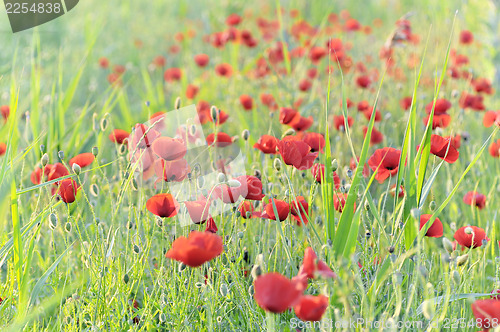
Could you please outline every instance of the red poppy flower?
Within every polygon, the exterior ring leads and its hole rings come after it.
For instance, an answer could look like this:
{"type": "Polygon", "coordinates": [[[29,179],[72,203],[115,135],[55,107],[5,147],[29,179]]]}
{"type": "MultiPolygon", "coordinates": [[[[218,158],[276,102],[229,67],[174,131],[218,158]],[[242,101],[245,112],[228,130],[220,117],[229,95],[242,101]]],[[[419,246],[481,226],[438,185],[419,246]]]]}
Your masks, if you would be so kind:
{"type": "Polygon", "coordinates": [[[265,211],[262,215],[262,218],[270,219],[271,220],[275,220],[278,218],[279,221],[283,221],[286,220],[290,212],[290,206],[287,202],[280,200],[274,199],[270,199],[268,204],[265,205],[264,210],[265,211]],[[274,210],[275,208],[279,216],[276,217],[274,210]]]}
{"type": "Polygon", "coordinates": [[[460,228],[456,231],[454,235],[454,239],[458,242],[459,245],[469,248],[476,248],[482,246],[484,240],[488,241],[490,240],[486,235],[485,231],[482,228],[474,226],[465,226],[460,228]]]}
{"type": "Polygon", "coordinates": [[[308,144],[311,148],[311,152],[323,152],[326,143],[324,138],[322,134],[318,133],[310,132],[311,133],[306,133],[303,138],[303,141],[308,144]]]}
{"type": "Polygon", "coordinates": [[[296,116],[300,116],[298,113],[298,111],[292,108],[286,107],[281,107],[280,110],[280,115],[279,117],[280,123],[284,124],[288,124],[292,122],[296,116]]]}
{"type": "Polygon", "coordinates": [[[468,205],[474,205],[480,209],[484,208],[486,204],[486,196],[478,192],[472,191],[466,193],[463,199],[463,202],[468,205]]]}
{"type": "Polygon", "coordinates": [[[405,97],[400,100],[400,105],[405,111],[409,110],[410,107],[412,102],[412,98],[411,96],[409,97],[405,97]]]}
{"type": "MultiPolygon", "coordinates": [[[[444,160],[449,163],[453,163],[457,161],[459,154],[458,150],[454,147],[449,138],[445,138],[438,135],[432,134],[431,137],[431,147],[430,152],[434,155],[444,160]]],[[[417,145],[417,152],[420,146],[421,145],[417,145]]]]}
{"type": "MultiPolygon", "coordinates": [[[[368,121],[370,121],[372,116],[373,107],[370,107],[368,111],[363,112],[363,114],[368,121]]],[[[374,122],[380,122],[382,119],[382,115],[380,111],[379,110],[375,110],[375,117],[374,122]]]]}
{"type": "Polygon", "coordinates": [[[103,68],[108,68],[109,66],[109,61],[106,57],[102,57],[100,58],[99,58],[98,62],[100,67],[103,68]]]}
{"type": "Polygon", "coordinates": [[[312,86],[312,82],[309,79],[305,78],[301,80],[300,79],[299,86],[299,90],[303,92],[309,91],[310,90],[312,86]]]}
{"type": "Polygon", "coordinates": [[[173,242],[170,250],[166,253],[166,257],[183,263],[191,267],[197,267],[219,256],[223,250],[222,238],[219,236],[210,232],[204,232],[192,231],[187,238],[182,236],[178,238],[173,242]]]}
{"type": "Polygon", "coordinates": [[[488,128],[494,125],[495,124],[498,126],[500,126],[500,111],[486,111],[483,120],[483,125],[488,128]]]}
{"type": "MultiPolygon", "coordinates": [[[[157,159],[154,163],[154,171],[157,177],[167,182],[180,182],[184,180],[187,176],[190,171],[190,167],[185,159],[180,159],[172,161],[167,161],[163,159],[157,159]]],[[[148,166],[144,168],[149,168],[148,166]]]]}
{"type": "Polygon", "coordinates": [[[371,79],[366,75],[362,75],[364,76],[360,76],[356,79],[356,83],[360,88],[364,88],[364,89],[369,87],[371,83],[371,79]]]}
{"type": "Polygon", "coordinates": [[[307,76],[311,79],[315,79],[317,77],[318,73],[318,72],[317,68],[309,68],[307,72],[307,76]]]}
{"type": "MultiPolygon", "coordinates": [[[[430,237],[434,237],[438,238],[443,236],[443,227],[442,223],[439,218],[436,218],[433,223],[429,228],[426,233],[425,236],[430,237]]],[[[420,229],[422,229],[432,216],[431,214],[424,214],[420,216],[420,229]]]]}
{"type": "Polygon", "coordinates": [[[298,226],[302,226],[302,223],[307,224],[308,222],[308,218],[309,206],[307,202],[303,196],[297,196],[295,200],[294,200],[290,203],[291,211],[291,215],[296,221],[298,226]]]}
{"type": "Polygon", "coordinates": [[[318,64],[321,59],[325,57],[328,53],[328,51],[326,48],[318,46],[314,46],[310,49],[309,54],[309,58],[313,64],[318,64]]]}
{"type": "Polygon", "coordinates": [[[132,146],[131,146],[134,151],[137,147],[142,149],[143,148],[150,147],[154,140],[161,136],[159,132],[154,129],[147,126],[143,124],[136,124],[133,131],[132,142],[131,141],[132,146]]]}
{"type": "Polygon", "coordinates": [[[73,164],[77,164],[82,168],[83,168],[90,165],[94,161],[95,157],[92,153],[82,153],[70,159],[69,164],[70,168],[71,166],[72,168],[73,164]]]}
{"type": "Polygon", "coordinates": [[[206,225],[205,232],[207,232],[215,234],[218,230],[217,226],[213,218],[211,216],[207,221],[206,225]]]}
{"type": "Polygon", "coordinates": [[[240,193],[242,197],[248,200],[255,200],[260,201],[265,196],[262,192],[262,183],[260,179],[254,176],[245,175],[234,178],[242,184],[239,188],[240,188],[240,193]]]}
{"type": "Polygon", "coordinates": [[[475,79],[471,82],[475,91],[478,93],[483,93],[491,95],[494,91],[492,87],[491,83],[488,79],[484,78],[479,78],[475,79]]]}
{"type": "Polygon", "coordinates": [[[61,163],[57,163],[51,166],[48,175],[48,181],[51,181],[70,174],[67,168],[61,163]]]}
{"type": "Polygon", "coordinates": [[[344,28],[346,31],[357,31],[361,29],[361,25],[357,20],[353,18],[348,18],[345,23],[344,28]]]}
{"type": "Polygon", "coordinates": [[[198,54],[194,56],[194,59],[196,63],[199,67],[204,67],[208,64],[209,60],[209,56],[205,54],[198,54]]]}
{"type": "Polygon", "coordinates": [[[375,179],[381,183],[385,181],[389,176],[393,176],[397,174],[399,165],[399,161],[401,156],[401,151],[390,147],[385,147],[387,148],[377,149],[374,153],[368,160],[368,164],[371,169],[375,172],[377,172],[375,179]]]}
{"type": "Polygon", "coordinates": [[[497,328],[499,324],[498,323],[500,320],[500,300],[496,299],[485,299],[481,300],[476,300],[471,306],[475,319],[475,327],[484,329],[482,331],[488,331],[497,328]]]}
{"type": "Polygon", "coordinates": [[[308,247],[305,249],[303,262],[299,270],[298,275],[303,275],[309,279],[315,279],[318,275],[324,278],[336,278],[336,274],[329,268],[327,264],[317,258],[317,255],[311,247],[308,247]]]}
{"type": "Polygon", "coordinates": [[[204,200],[198,200],[196,201],[185,201],[184,203],[186,207],[192,221],[196,224],[202,224],[210,217],[209,213],[210,201],[204,200]]]}
{"type": "Polygon", "coordinates": [[[3,105],[1,106],[0,107],[0,112],[2,116],[5,120],[7,120],[10,114],[10,109],[9,105],[3,105]]]}
{"type": "Polygon", "coordinates": [[[271,110],[276,110],[277,108],[278,107],[274,98],[273,95],[265,93],[262,93],[260,96],[261,103],[266,106],[271,110]]]}
{"type": "MultiPolygon", "coordinates": [[[[342,213],[346,203],[348,195],[347,193],[335,193],[333,197],[334,207],[337,212],[342,213]]],[[[353,210],[357,209],[356,208],[356,204],[354,204],[353,210]]]]}
{"type": "Polygon", "coordinates": [[[0,143],[0,156],[2,156],[6,153],[7,149],[7,145],[5,143],[1,142],[0,143]]]}
{"type": "MultiPolygon", "coordinates": [[[[342,115],[334,115],[333,118],[333,124],[336,129],[336,130],[344,132],[345,130],[345,120],[344,122],[345,117],[342,115]]],[[[354,119],[350,116],[348,116],[347,119],[347,123],[350,129],[354,121],[354,119]]]]}
{"type": "Polygon", "coordinates": [[[76,197],[79,187],[75,180],[69,178],[63,180],[59,182],[57,192],[63,202],[68,203],[72,203],[75,201],[76,197]]]}
{"type": "MultiPolygon", "coordinates": [[[[382,143],[384,139],[384,135],[374,127],[373,126],[370,140],[370,144],[373,145],[377,144],[382,143]]],[[[362,130],[365,138],[369,127],[363,126],[362,130]]]]}
{"type": "Polygon", "coordinates": [[[194,99],[198,93],[199,91],[199,87],[195,85],[191,84],[189,84],[186,89],[186,93],[185,94],[187,99],[194,99]]]}
{"type": "Polygon", "coordinates": [[[492,142],[492,143],[489,147],[489,152],[492,157],[497,157],[497,159],[500,155],[500,138],[499,140],[492,142]]]}
{"type": "Polygon", "coordinates": [[[264,153],[267,154],[276,154],[276,148],[279,142],[279,140],[273,136],[267,135],[262,135],[257,142],[258,143],[255,143],[253,147],[258,149],[264,153]]]}
{"type": "Polygon", "coordinates": [[[314,295],[306,295],[301,297],[299,302],[294,306],[294,310],[297,317],[303,321],[320,321],[323,315],[328,307],[329,303],[329,299],[324,295],[312,296],[314,295]]]}
{"type": "Polygon", "coordinates": [[[288,125],[290,126],[298,132],[307,130],[311,127],[314,121],[312,117],[313,116],[306,117],[308,118],[297,115],[288,125]]]}
{"type": "Polygon", "coordinates": [[[220,64],[215,67],[215,71],[218,76],[224,77],[228,77],[232,76],[233,72],[233,70],[230,64],[225,63],[221,63],[223,64],[220,64]]]}
{"type": "Polygon", "coordinates": [[[293,306],[299,301],[303,291],[303,288],[301,284],[290,280],[279,273],[273,272],[259,276],[255,281],[254,286],[254,297],[258,305],[265,310],[274,313],[281,313],[293,306]]]}
{"type": "Polygon", "coordinates": [[[473,42],[474,38],[472,32],[471,32],[468,30],[462,30],[460,33],[460,43],[463,44],[470,44],[473,42]]]}
{"type": "Polygon", "coordinates": [[[308,144],[302,141],[299,141],[295,138],[291,136],[287,136],[281,140],[278,144],[279,152],[283,159],[284,163],[288,165],[292,165],[299,170],[303,170],[311,168],[316,157],[317,157],[317,153],[310,153],[311,148],[308,144]]]}
{"type": "Polygon", "coordinates": [[[242,218],[246,219],[251,218],[257,217],[261,217],[262,214],[260,212],[256,212],[253,203],[249,201],[242,201],[239,207],[238,206],[238,210],[240,213],[242,218]]]}
{"type": "Polygon", "coordinates": [[[172,138],[168,137],[158,137],[152,144],[152,148],[153,152],[161,158],[167,161],[172,161],[180,159],[184,157],[187,151],[184,141],[181,139],[172,138]]]}
{"type": "Polygon", "coordinates": [[[213,193],[213,197],[215,198],[219,198],[226,204],[230,204],[234,203],[241,197],[241,193],[242,189],[240,185],[240,187],[231,187],[226,184],[222,184],[224,185],[218,185],[214,188],[213,193]]]}
{"type": "MultiPolygon", "coordinates": [[[[434,111],[434,115],[444,114],[451,108],[452,104],[447,100],[443,98],[444,99],[437,99],[435,104],[434,111]]],[[[428,115],[432,112],[433,102],[428,103],[425,108],[428,115]]]]}
{"type": "MultiPolygon", "coordinates": [[[[353,171],[355,171],[357,167],[357,162],[359,162],[359,157],[356,158],[356,159],[353,157],[351,157],[349,165],[349,168],[353,171]]],[[[368,164],[364,163],[366,164],[363,166],[362,174],[364,177],[368,177],[369,175],[369,169],[368,164]]]]}
{"type": "MultiPolygon", "coordinates": [[[[324,178],[325,167],[323,164],[317,163],[312,166],[311,171],[312,175],[315,177],[316,182],[321,183],[322,183],[322,179],[324,178]]],[[[341,181],[337,173],[333,171],[333,181],[336,189],[338,190],[340,186],[341,181]]]]}
{"type": "Polygon", "coordinates": [[[483,103],[483,96],[481,95],[473,95],[468,93],[464,91],[461,96],[459,100],[459,105],[464,109],[471,108],[472,110],[479,111],[485,110],[485,107],[483,103]]]}
{"type": "Polygon", "coordinates": [[[169,218],[175,216],[178,212],[179,208],[179,204],[171,194],[166,193],[162,193],[153,196],[146,202],[146,206],[149,211],[154,214],[160,217],[165,218],[165,217],[169,218]]]}
{"type": "Polygon", "coordinates": [[[206,140],[208,145],[213,145],[215,141],[215,143],[216,147],[225,147],[231,145],[233,141],[231,137],[227,134],[223,132],[218,132],[216,138],[214,133],[210,134],[206,137],[206,140]]]}
{"type": "Polygon", "coordinates": [[[180,68],[167,68],[164,73],[164,77],[165,81],[170,82],[179,81],[182,77],[182,72],[180,68]]]}
{"type": "Polygon", "coordinates": [[[449,139],[450,139],[452,143],[452,147],[453,146],[457,149],[459,149],[461,145],[461,135],[459,134],[454,135],[456,136],[445,136],[442,138],[449,139]]]}
{"type": "Polygon", "coordinates": [[[114,129],[110,135],[109,136],[110,141],[119,144],[127,144],[130,133],[124,130],[118,129],[114,129]]]}
{"type": "MultiPolygon", "coordinates": [[[[451,121],[451,116],[447,114],[438,114],[433,117],[432,129],[436,129],[437,127],[444,128],[448,127],[451,121]]],[[[425,125],[427,125],[430,118],[430,114],[423,119],[424,126],[425,125]]]]}
{"type": "Polygon", "coordinates": [[[159,55],[154,58],[152,63],[157,67],[164,67],[166,64],[166,60],[164,56],[160,55],[159,55]]]}
{"type": "Polygon", "coordinates": [[[240,24],[242,19],[241,18],[238,14],[232,13],[234,14],[230,14],[226,19],[226,24],[230,26],[235,26],[240,24]]]}
{"type": "MultiPolygon", "coordinates": [[[[391,186],[389,193],[390,193],[392,197],[395,197],[396,193],[396,184],[395,184],[391,186]]],[[[404,191],[404,187],[401,185],[398,192],[398,198],[400,198],[404,197],[405,193],[404,191]]]]}
{"type": "Polygon", "coordinates": [[[239,99],[241,104],[244,109],[244,110],[249,111],[253,109],[253,100],[251,96],[244,94],[239,97],[239,99]]]}
{"type": "MultiPolygon", "coordinates": [[[[353,102],[348,98],[346,98],[346,108],[349,109],[353,106],[354,106],[354,102],[353,102]]],[[[343,108],[343,103],[341,99],[340,102],[340,107],[343,108]]]]}

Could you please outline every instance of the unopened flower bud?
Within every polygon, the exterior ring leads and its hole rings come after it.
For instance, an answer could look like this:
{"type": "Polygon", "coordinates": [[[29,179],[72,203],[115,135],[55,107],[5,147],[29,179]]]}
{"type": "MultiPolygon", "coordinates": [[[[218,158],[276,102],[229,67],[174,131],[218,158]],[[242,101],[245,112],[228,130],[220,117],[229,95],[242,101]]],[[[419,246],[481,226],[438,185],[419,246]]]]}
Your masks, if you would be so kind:
{"type": "Polygon", "coordinates": [[[217,108],[218,107],[212,106],[210,110],[211,117],[214,123],[217,122],[219,112],[217,108]]]}
{"type": "Polygon", "coordinates": [[[241,185],[241,184],[238,180],[232,179],[228,181],[228,185],[233,188],[240,187],[241,185]]]}
{"type": "Polygon", "coordinates": [[[443,246],[447,252],[451,254],[454,250],[453,249],[453,245],[451,241],[444,237],[443,236],[442,242],[443,246]]]}
{"type": "Polygon", "coordinates": [[[58,219],[56,215],[53,213],[52,212],[49,216],[49,226],[52,230],[56,228],[57,226],[58,219]]]}
{"type": "Polygon", "coordinates": [[[42,155],[41,161],[42,167],[44,167],[48,164],[49,160],[49,157],[47,153],[46,153],[42,155]]]}
{"type": "Polygon", "coordinates": [[[179,97],[177,97],[175,101],[175,103],[174,107],[176,110],[180,109],[181,105],[181,98],[179,97]]]}
{"type": "Polygon", "coordinates": [[[431,201],[429,205],[429,207],[431,211],[435,211],[435,210],[437,206],[437,205],[435,201],[431,201]]]}
{"type": "Polygon", "coordinates": [[[333,159],[331,163],[332,171],[335,172],[338,168],[339,165],[337,159],[333,159]]]}
{"type": "Polygon", "coordinates": [[[80,165],[79,165],[75,163],[72,166],[72,168],[73,172],[77,175],[79,175],[81,171],[81,169],[80,165]]]}
{"type": "Polygon", "coordinates": [[[248,129],[244,129],[246,130],[243,130],[242,134],[242,138],[246,141],[249,139],[250,133],[248,129]]]}
{"type": "Polygon", "coordinates": [[[92,154],[95,156],[93,157],[97,157],[99,151],[98,147],[94,146],[92,149],[92,154]]]}
{"type": "Polygon", "coordinates": [[[465,264],[468,260],[468,254],[463,255],[459,256],[457,258],[457,266],[461,266],[465,264]]]}
{"type": "Polygon", "coordinates": [[[280,171],[282,166],[281,160],[277,158],[275,158],[273,164],[274,168],[278,171],[280,171]]]}
{"type": "Polygon", "coordinates": [[[65,151],[59,151],[58,154],[58,156],[60,160],[64,160],[64,155],[65,157],[64,152],[65,151]]]}
{"type": "Polygon", "coordinates": [[[222,283],[220,287],[220,294],[223,296],[221,297],[226,297],[228,293],[228,286],[224,283],[222,283]]]}
{"type": "Polygon", "coordinates": [[[223,173],[219,173],[218,176],[218,182],[221,183],[226,182],[226,175],[223,173]]]}

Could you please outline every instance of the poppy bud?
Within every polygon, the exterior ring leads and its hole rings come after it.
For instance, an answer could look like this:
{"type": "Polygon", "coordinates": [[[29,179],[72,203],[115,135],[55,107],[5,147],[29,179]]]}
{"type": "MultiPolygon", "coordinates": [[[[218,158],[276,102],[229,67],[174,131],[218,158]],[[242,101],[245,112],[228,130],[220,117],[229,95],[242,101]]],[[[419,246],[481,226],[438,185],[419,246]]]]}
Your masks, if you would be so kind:
{"type": "Polygon", "coordinates": [[[226,177],[224,173],[219,173],[218,176],[218,182],[221,183],[222,183],[226,182],[226,177]]]}
{"type": "Polygon", "coordinates": [[[98,155],[98,151],[99,153],[98,147],[94,146],[92,149],[92,153],[94,156],[95,157],[98,155]]]}
{"type": "Polygon", "coordinates": [[[347,167],[346,174],[348,178],[352,178],[353,174],[352,170],[348,168],[347,167]]]}
{"type": "Polygon", "coordinates": [[[66,232],[68,232],[68,234],[71,230],[72,226],[70,222],[66,222],[65,227],[66,232]]]}
{"type": "Polygon", "coordinates": [[[127,284],[129,281],[129,277],[127,273],[126,272],[123,278],[124,283],[127,284]]]}
{"type": "Polygon", "coordinates": [[[42,167],[44,167],[48,164],[49,160],[49,156],[46,153],[42,155],[41,161],[42,167]]]}
{"type": "Polygon", "coordinates": [[[470,235],[471,234],[473,233],[473,229],[470,227],[466,227],[464,231],[465,233],[470,235]]]}
{"type": "Polygon", "coordinates": [[[49,226],[53,231],[57,226],[58,219],[57,216],[53,213],[51,213],[49,216],[49,226]]]}
{"type": "Polygon", "coordinates": [[[335,172],[338,168],[339,164],[338,166],[338,162],[337,159],[333,159],[331,163],[332,171],[335,172]]]}
{"type": "Polygon", "coordinates": [[[176,109],[176,110],[180,109],[181,105],[181,98],[179,97],[177,97],[175,101],[174,109],[176,109]]]}
{"type": "Polygon", "coordinates": [[[237,235],[239,239],[242,239],[244,235],[244,232],[238,232],[237,235]]]}
{"type": "Polygon", "coordinates": [[[395,249],[395,247],[394,246],[390,246],[388,249],[389,253],[392,253],[390,254],[394,253],[395,249]]]}
{"type": "Polygon", "coordinates": [[[249,295],[252,296],[254,295],[254,286],[252,285],[250,285],[248,291],[249,295]]]}
{"type": "Polygon", "coordinates": [[[199,289],[203,287],[205,285],[201,282],[196,282],[195,285],[195,287],[199,289]]]}
{"type": "Polygon", "coordinates": [[[127,223],[127,227],[128,229],[132,229],[134,225],[132,221],[128,221],[127,223]]]}
{"type": "Polygon", "coordinates": [[[140,252],[140,247],[136,245],[133,246],[133,251],[137,254],[141,253],[140,252]]]}
{"type": "Polygon", "coordinates": [[[222,283],[220,287],[220,292],[222,296],[222,297],[226,297],[228,293],[228,288],[226,284],[224,283],[222,283]]]}
{"type": "Polygon", "coordinates": [[[466,254],[464,255],[458,256],[457,259],[457,266],[461,266],[463,265],[467,262],[468,258],[468,254],[466,254]]]}
{"type": "Polygon", "coordinates": [[[60,160],[64,160],[64,151],[59,151],[58,154],[58,156],[60,160]]]}
{"type": "Polygon", "coordinates": [[[251,274],[251,275],[254,280],[262,274],[262,271],[260,265],[255,265],[252,267],[251,274]]]}
{"type": "Polygon", "coordinates": [[[150,105],[150,101],[146,101],[145,103],[146,107],[149,107],[150,105]]]}
{"type": "Polygon", "coordinates": [[[451,241],[444,237],[443,236],[442,242],[443,246],[446,250],[448,253],[452,253],[454,251],[453,249],[453,245],[451,241]]]}
{"type": "Polygon", "coordinates": [[[81,171],[81,167],[77,164],[75,162],[72,166],[72,168],[73,172],[77,175],[79,175],[81,171]]]}
{"type": "Polygon", "coordinates": [[[429,204],[429,207],[431,211],[434,211],[436,209],[437,205],[435,201],[431,201],[429,204]]]}
{"type": "Polygon", "coordinates": [[[218,118],[218,109],[214,106],[212,106],[210,110],[211,117],[214,123],[216,123],[218,118]]]}
{"type": "Polygon", "coordinates": [[[41,144],[39,148],[40,148],[41,153],[45,153],[45,145],[43,144],[41,144]]]}
{"type": "Polygon", "coordinates": [[[370,205],[368,201],[365,201],[364,206],[366,211],[370,211],[370,205]]]}
{"type": "Polygon", "coordinates": [[[454,270],[452,274],[452,278],[455,284],[458,285],[459,285],[461,281],[461,277],[459,272],[456,270],[454,270]]]}
{"type": "Polygon", "coordinates": [[[294,134],[296,133],[295,130],[293,128],[289,128],[282,136],[282,138],[286,136],[296,135],[294,134]]]}
{"type": "Polygon", "coordinates": [[[273,164],[273,165],[276,171],[277,169],[278,173],[281,169],[281,165],[282,166],[281,160],[280,160],[277,158],[275,158],[273,164]]]}
{"type": "Polygon", "coordinates": [[[101,131],[105,131],[106,130],[108,125],[108,121],[106,117],[106,116],[101,120],[100,125],[101,131]]]}
{"type": "Polygon", "coordinates": [[[250,133],[248,129],[245,129],[242,133],[242,137],[246,142],[249,139],[250,133]]]}
{"type": "Polygon", "coordinates": [[[228,185],[233,188],[236,188],[241,186],[241,184],[238,180],[232,179],[228,181],[228,185]]]}
{"type": "Polygon", "coordinates": [[[125,144],[121,144],[123,145],[120,145],[118,151],[119,155],[121,155],[125,154],[126,150],[127,152],[127,146],[125,144]]]}
{"type": "Polygon", "coordinates": [[[186,267],[187,265],[183,263],[180,263],[178,266],[178,272],[182,272],[186,267]]]}
{"type": "Polygon", "coordinates": [[[166,321],[167,319],[165,314],[163,312],[159,315],[159,319],[161,323],[167,322],[166,321]]]}

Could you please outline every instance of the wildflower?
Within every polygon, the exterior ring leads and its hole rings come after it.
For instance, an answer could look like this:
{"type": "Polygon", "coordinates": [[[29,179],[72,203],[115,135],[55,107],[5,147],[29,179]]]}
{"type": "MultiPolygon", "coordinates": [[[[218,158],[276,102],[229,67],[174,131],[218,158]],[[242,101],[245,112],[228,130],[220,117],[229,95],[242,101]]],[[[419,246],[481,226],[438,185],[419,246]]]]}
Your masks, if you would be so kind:
{"type": "Polygon", "coordinates": [[[191,267],[197,267],[219,256],[223,252],[222,238],[219,236],[210,232],[202,232],[194,231],[189,234],[187,238],[182,236],[178,238],[172,243],[172,247],[168,251],[165,256],[168,258],[181,262],[191,267]]]}

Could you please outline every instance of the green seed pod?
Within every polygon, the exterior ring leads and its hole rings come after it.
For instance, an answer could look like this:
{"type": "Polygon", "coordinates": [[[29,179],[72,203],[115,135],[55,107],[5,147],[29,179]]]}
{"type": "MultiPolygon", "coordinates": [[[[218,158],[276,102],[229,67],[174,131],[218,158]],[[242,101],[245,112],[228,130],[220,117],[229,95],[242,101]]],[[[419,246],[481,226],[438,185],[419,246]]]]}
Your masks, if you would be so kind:
{"type": "Polygon", "coordinates": [[[453,245],[451,241],[444,237],[443,236],[442,242],[443,246],[447,252],[451,254],[454,250],[453,249],[453,245]]]}
{"type": "Polygon", "coordinates": [[[435,211],[435,210],[437,206],[436,202],[435,201],[431,201],[429,204],[429,207],[431,211],[435,211]]]}
{"type": "Polygon", "coordinates": [[[159,317],[159,321],[162,323],[165,323],[167,319],[165,314],[163,313],[164,312],[160,313],[159,317]]]}
{"type": "Polygon", "coordinates": [[[70,222],[66,222],[65,227],[66,232],[69,232],[67,233],[71,232],[72,226],[70,222]]]}
{"type": "Polygon", "coordinates": [[[57,226],[58,220],[57,216],[53,213],[52,212],[49,216],[49,226],[53,231],[57,226]]]}
{"type": "Polygon", "coordinates": [[[241,239],[244,237],[244,232],[241,232],[241,231],[237,233],[238,238],[241,239]]]}
{"type": "Polygon", "coordinates": [[[174,108],[177,110],[181,108],[181,98],[179,97],[177,97],[175,101],[174,108]]]}
{"type": "Polygon", "coordinates": [[[187,266],[183,263],[179,263],[178,268],[178,272],[182,272],[186,267],[187,266]]]}
{"type": "Polygon", "coordinates": [[[218,181],[219,183],[223,183],[226,182],[227,179],[225,174],[223,173],[219,173],[218,176],[218,181]]]}
{"type": "Polygon", "coordinates": [[[58,156],[60,160],[64,160],[64,155],[65,157],[64,151],[59,151],[58,154],[58,156]]]}
{"type": "Polygon", "coordinates": [[[126,285],[129,281],[129,276],[126,272],[123,278],[123,281],[126,285]]]}
{"type": "Polygon", "coordinates": [[[219,111],[216,106],[212,106],[210,110],[211,117],[214,123],[216,123],[218,118],[219,112],[219,111]]]}
{"type": "Polygon", "coordinates": [[[42,168],[43,167],[44,167],[48,164],[49,160],[49,158],[48,154],[44,153],[41,159],[42,168]]]}
{"type": "Polygon", "coordinates": [[[200,282],[196,282],[195,285],[196,288],[202,288],[204,285],[204,283],[200,282]]]}
{"type": "Polygon", "coordinates": [[[127,146],[125,144],[121,144],[123,145],[120,145],[118,151],[119,155],[123,155],[125,154],[127,150],[127,146]]]}
{"type": "Polygon", "coordinates": [[[248,129],[244,129],[246,130],[243,130],[242,134],[242,138],[246,141],[248,140],[250,135],[250,131],[248,129]]]}
{"type": "Polygon", "coordinates": [[[100,124],[101,131],[105,131],[106,130],[108,125],[108,121],[106,117],[106,114],[105,117],[102,118],[100,124]]]}
{"type": "Polygon", "coordinates": [[[140,247],[136,245],[133,246],[133,251],[137,254],[141,253],[140,252],[140,247]]]}
{"type": "Polygon", "coordinates": [[[459,256],[457,258],[457,266],[461,266],[465,264],[468,260],[468,254],[463,255],[459,256]]]}
{"type": "Polygon", "coordinates": [[[92,154],[95,156],[93,157],[97,157],[99,151],[98,147],[94,146],[92,149],[92,154]]]}
{"type": "Polygon", "coordinates": [[[273,167],[274,165],[275,170],[279,172],[281,170],[282,164],[280,159],[276,158],[275,158],[273,162],[273,167]]]}
{"type": "Polygon", "coordinates": [[[339,165],[337,159],[333,159],[331,163],[332,171],[334,172],[338,169],[339,165]]]}
{"type": "Polygon", "coordinates": [[[75,163],[72,165],[72,169],[73,171],[77,176],[80,175],[81,171],[81,169],[80,165],[79,165],[75,163]]]}

